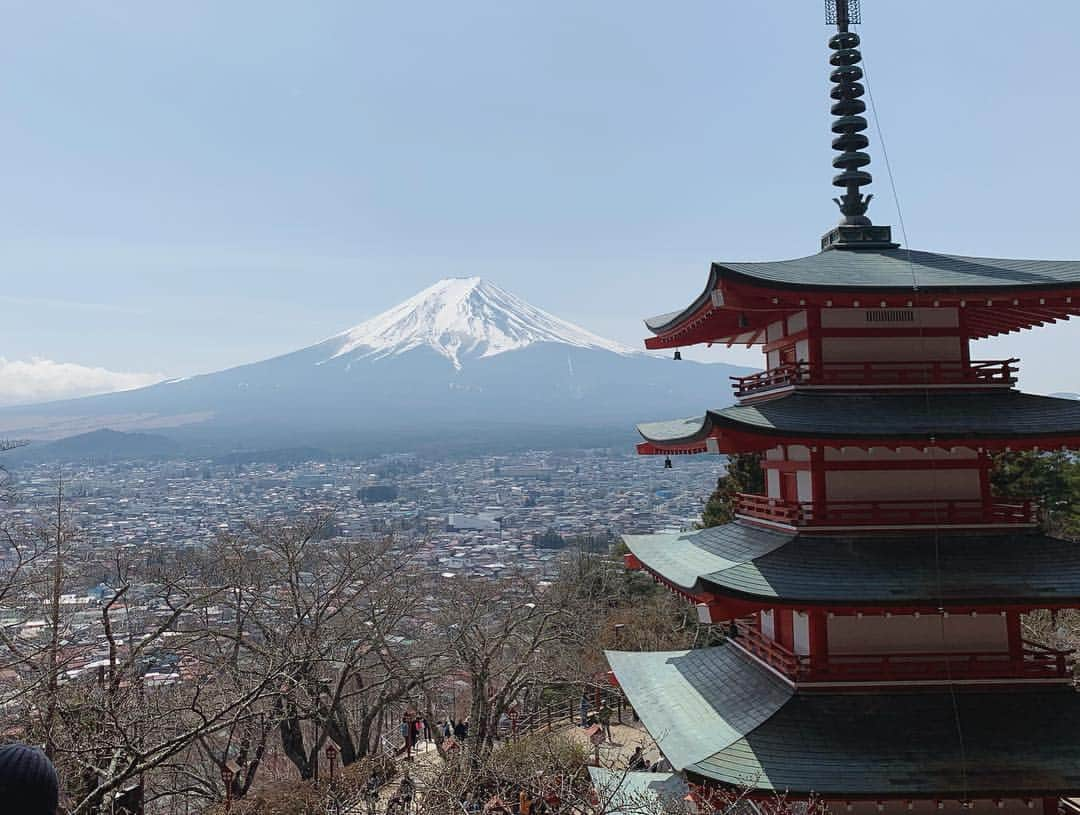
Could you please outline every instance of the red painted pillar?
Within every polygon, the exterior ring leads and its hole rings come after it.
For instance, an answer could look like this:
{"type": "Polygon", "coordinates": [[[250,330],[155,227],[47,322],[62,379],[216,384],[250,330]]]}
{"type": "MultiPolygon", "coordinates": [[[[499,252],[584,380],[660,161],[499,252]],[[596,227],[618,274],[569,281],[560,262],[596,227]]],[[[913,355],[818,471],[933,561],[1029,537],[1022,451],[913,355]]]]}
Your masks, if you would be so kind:
{"type": "Polygon", "coordinates": [[[980,472],[980,485],[981,493],[984,503],[988,507],[992,498],[992,494],[990,477],[992,468],[992,458],[988,451],[984,450],[979,453],[978,464],[980,472]]]}
{"type": "Polygon", "coordinates": [[[815,509],[820,508],[824,510],[826,502],[826,477],[824,448],[820,446],[810,448],[811,496],[815,509]]]}
{"type": "Polygon", "coordinates": [[[1019,611],[1007,611],[1005,619],[1006,625],[1008,648],[1011,662],[1017,671],[1021,670],[1023,663],[1023,644],[1020,615],[1019,611]]]}
{"type": "Polygon", "coordinates": [[[807,306],[807,333],[809,362],[812,370],[815,374],[821,370],[822,362],[821,308],[817,306],[807,306]]]}
{"type": "Polygon", "coordinates": [[[775,641],[790,651],[794,651],[793,610],[789,609],[777,608],[774,613],[775,641]]]}
{"type": "Polygon", "coordinates": [[[967,377],[970,372],[970,341],[966,315],[966,308],[958,308],[958,319],[961,360],[964,376],[967,377]]]}
{"type": "Polygon", "coordinates": [[[823,610],[809,611],[809,650],[812,657],[823,658],[828,655],[828,634],[827,613],[823,610]]]}
{"type": "Polygon", "coordinates": [[[827,612],[823,610],[811,610],[809,614],[809,642],[810,668],[812,672],[825,670],[828,660],[828,627],[827,612]]]}
{"type": "Polygon", "coordinates": [[[1042,807],[1043,815],[1058,815],[1059,809],[1059,799],[1055,798],[1044,798],[1042,807]]]}

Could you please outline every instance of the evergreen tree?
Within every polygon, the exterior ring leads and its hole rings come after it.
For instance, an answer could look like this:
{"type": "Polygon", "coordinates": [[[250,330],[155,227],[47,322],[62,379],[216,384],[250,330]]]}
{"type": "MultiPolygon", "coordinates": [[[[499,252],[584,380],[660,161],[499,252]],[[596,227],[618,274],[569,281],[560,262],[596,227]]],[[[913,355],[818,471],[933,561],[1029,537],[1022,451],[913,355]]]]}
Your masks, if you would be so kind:
{"type": "Polygon", "coordinates": [[[1070,539],[1080,538],[1080,460],[1068,452],[1001,452],[994,456],[991,483],[994,494],[1004,498],[1037,500],[1042,510],[1042,527],[1049,534],[1070,539]]]}
{"type": "Polygon", "coordinates": [[[734,502],[736,493],[763,493],[765,488],[765,479],[759,455],[747,453],[728,456],[725,474],[718,479],[717,486],[705,504],[702,516],[701,527],[706,528],[730,522],[734,516],[734,502]]]}

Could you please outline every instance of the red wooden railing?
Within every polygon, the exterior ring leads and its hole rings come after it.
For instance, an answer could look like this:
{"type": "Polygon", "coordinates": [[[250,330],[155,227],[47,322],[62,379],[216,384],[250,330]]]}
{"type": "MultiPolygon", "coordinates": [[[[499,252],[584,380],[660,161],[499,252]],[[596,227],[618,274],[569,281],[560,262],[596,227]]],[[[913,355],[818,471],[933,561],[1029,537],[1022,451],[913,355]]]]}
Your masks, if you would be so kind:
{"type": "Polygon", "coordinates": [[[1030,525],[1038,522],[1038,505],[1030,500],[939,500],[929,499],[839,500],[823,502],[790,502],[766,496],[740,493],[736,495],[736,514],[794,526],[943,525],[993,524],[998,525],[1030,525]]]}
{"type": "Polygon", "coordinates": [[[803,678],[805,657],[797,655],[774,640],[768,637],[753,624],[745,620],[737,620],[736,624],[738,632],[737,643],[742,648],[791,678],[796,679],[803,678]]]}
{"type": "Polygon", "coordinates": [[[804,524],[802,505],[763,495],[740,493],[736,493],[736,514],[748,515],[752,517],[795,525],[800,525],[804,524]]]}
{"type": "Polygon", "coordinates": [[[933,652],[878,654],[836,654],[819,657],[796,654],[766,636],[751,621],[737,621],[738,635],[736,642],[742,648],[796,681],[871,681],[940,680],[986,678],[1064,678],[1071,675],[1071,651],[1058,650],[1025,640],[1019,658],[1005,652],[933,652]]]}
{"type": "Polygon", "coordinates": [[[786,364],[744,377],[730,377],[737,397],[790,385],[867,385],[874,386],[969,385],[984,384],[1003,385],[1016,383],[1018,358],[987,361],[973,361],[966,365],[959,361],[896,361],[819,363],[799,362],[786,364]]]}

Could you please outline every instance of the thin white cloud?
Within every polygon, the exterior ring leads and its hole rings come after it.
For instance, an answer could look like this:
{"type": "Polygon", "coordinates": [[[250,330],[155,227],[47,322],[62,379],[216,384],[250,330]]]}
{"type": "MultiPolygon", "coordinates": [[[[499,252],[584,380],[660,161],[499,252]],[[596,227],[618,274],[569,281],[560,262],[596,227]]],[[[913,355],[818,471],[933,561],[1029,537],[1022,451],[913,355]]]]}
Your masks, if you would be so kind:
{"type": "Polygon", "coordinates": [[[111,371],[100,367],[92,367],[40,358],[33,358],[28,361],[0,358],[0,405],[28,404],[131,389],[151,384],[164,378],[161,374],[111,371]]]}

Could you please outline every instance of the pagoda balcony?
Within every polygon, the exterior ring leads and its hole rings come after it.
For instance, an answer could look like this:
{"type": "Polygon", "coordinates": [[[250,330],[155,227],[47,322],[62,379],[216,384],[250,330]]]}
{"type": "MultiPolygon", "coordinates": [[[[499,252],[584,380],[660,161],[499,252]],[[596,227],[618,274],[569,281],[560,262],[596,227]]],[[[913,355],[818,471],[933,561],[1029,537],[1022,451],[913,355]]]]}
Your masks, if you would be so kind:
{"type": "Polygon", "coordinates": [[[820,386],[835,387],[858,386],[883,387],[963,386],[988,385],[1008,386],[1016,383],[1018,358],[1011,358],[1006,360],[961,362],[896,361],[872,362],[791,363],[744,377],[731,377],[736,398],[743,397],[792,386],[820,386]]]}
{"type": "Polygon", "coordinates": [[[879,654],[837,654],[818,656],[797,654],[766,636],[753,624],[744,619],[736,622],[738,634],[733,641],[742,649],[766,663],[795,682],[807,683],[858,682],[912,682],[990,679],[1042,680],[1065,679],[1072,677],[1072,651],[1056,650],[1027,640],[1023,640],[1020,655],[1016,657],[1007,652],[984,652],[955,651],[879,654]]]}
{"type": "Polygon", "coordinates": [[[1039,521],[1038,505],[1030,500],[948,500],[926,499],[846,500],[820,502],[791,502],[763,495],[739,493],[735,497],[735,515],[795,527],[927,526],[970,526],[974,525],[1013,526],[1033,526],[1039,521]]]}

